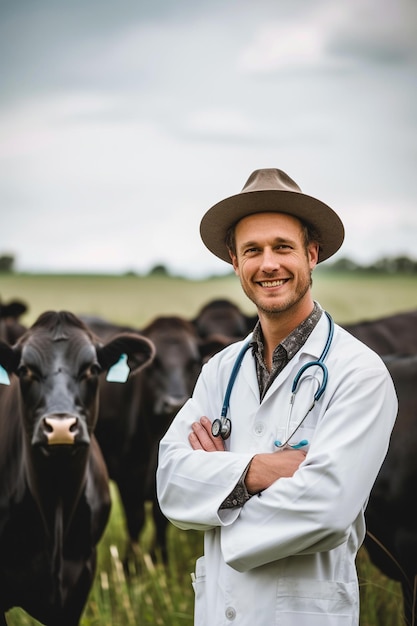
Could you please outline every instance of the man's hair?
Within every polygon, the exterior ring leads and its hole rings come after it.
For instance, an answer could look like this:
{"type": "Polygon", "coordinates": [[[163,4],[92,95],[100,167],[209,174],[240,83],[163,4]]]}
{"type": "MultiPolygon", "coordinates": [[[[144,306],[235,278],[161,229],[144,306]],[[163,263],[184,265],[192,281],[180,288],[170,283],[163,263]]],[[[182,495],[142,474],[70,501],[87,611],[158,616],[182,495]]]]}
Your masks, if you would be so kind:
{"type": "MultiPolygon", "coordinates": [[[[310,224],[298,218],[300,222],[302,227],[304,238],[304,244],[306,249],[310,243],[317,243],[321,248],[321,241],[320,236],[316,228],[310,224]]],[[[226,230],[225,243],[229,251],[236,257],[236,251],[235,230],[237,222],[236,222],[226,230]]]]}

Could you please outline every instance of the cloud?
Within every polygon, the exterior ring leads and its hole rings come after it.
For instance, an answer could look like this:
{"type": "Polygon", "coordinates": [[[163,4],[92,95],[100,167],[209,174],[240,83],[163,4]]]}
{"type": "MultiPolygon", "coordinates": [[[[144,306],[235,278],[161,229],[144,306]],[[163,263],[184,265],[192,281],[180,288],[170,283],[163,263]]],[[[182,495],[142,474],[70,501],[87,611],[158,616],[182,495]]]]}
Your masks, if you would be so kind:
{"type": "Polygon", "coordinates": [[[403,63],[416,64],[417,42],[416,34],[417,14],[417,6],[413,0],[353,0],[350,4],[350,9],[346,16],[347,19],[341,20],[333,36],[329,38],[329,52],[345,57],[362,64],[366,63],[384,65],[388,64],[399,65],[403,63]]]}
{"type": "Polygon", "coordinates": [[[220,139],[223,141],[232,141],[236,140],[245,142],[252,140],[258,136],[260,129],[256,122],[245,114],[241,109],[237,108],[235,110],[223,108],[208,109],[195,111],[190,114],[186,122],[186,129],[192,134],[203,137],[209,137],[211,141],[216,141],[220,139]]]}
{"type": "Polygon", "coordinates": [[[333,69],[347,69],[353,65],[367,63],[393,63],[398,64],[404,61],[416,62],[417,41],[416,37],[417,7],[411,0],[352,0],[348,3],[320,2],[311,3],[303,12],[293,12],[258,25],[251,41],[241,52],[238,63],[239,70],[250,73],[272,73],[294,69],[314,70],[333,69]]]}
{"type": "Polygon", "coordinates": [[[411,0],[352,0],[348,3],[262,0],[225,3],[157,0],[147,3],[125,0],[120,5],[96,0],[66,4],[48,0],[33,3],[23,0],[3,7],[0,28],[0,58],[3,86],[0,107],[0,204],[7,218],[0,231],[0,250],[15,248],[21,268],[145,270],[158,261],[191,275],[226,268],[205,249],[198,236],[199,221],[204,211],[217,201],[240,190],[251,171],[260,167],[281,167],[308,192],[327,202],[348,219],[349,235],[343,251],[349,254],[378,253],[389,248],[416,250],[410,233],[417,233],[416,213],[417,187],[414,170],[417,143],[416,94],[416,8],[411,0]],[[368,214],[374,224],[363,221],[368,214]]]}
{"type": "Polygon", "coordinates": [[[258,28],[251,43],[242,51],[238,60],[238,67],[241,71],[251,73],[268,73],[283,69],[287,71],[300,66],[306,68],[316,67],[325,61],[324,46],[320,24],[318,29],[315,24],[307,23],[303,24],[293,20],[265,24],[258,28]]]}

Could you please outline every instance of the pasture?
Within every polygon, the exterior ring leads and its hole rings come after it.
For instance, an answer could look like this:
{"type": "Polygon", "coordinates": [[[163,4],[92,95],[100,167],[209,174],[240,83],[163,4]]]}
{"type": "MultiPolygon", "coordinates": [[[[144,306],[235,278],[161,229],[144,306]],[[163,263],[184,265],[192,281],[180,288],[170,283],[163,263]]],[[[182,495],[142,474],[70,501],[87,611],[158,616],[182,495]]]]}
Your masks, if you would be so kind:
{"type": "MultiPolygon", "coordinates": [[[[229,298],[248,314],[253,314],[255,309],[242,292],[238,279],[232,274],[198,281],[160,276],[146,277],[130,275],[121,276],[91,275],[54,275],[0,274],[0,297],[3,302],[16,298],[25,301],[29,307],[29,312],[21,319],[24,324],[32,324],[40,313],[48,309],[66,309],[78,314],[82,313],[106,317],[117,323],[142,327],[157,315],[179,315],[189,318],[195,316],[202,305],[214,298],[229,298]]],[[[417,276],[356,275],[352,273],[333,273],[318,267],[313,274],[313,295],[332,315],[337,322],[348,323],[369,319],[417,308],[417,276]]]]}
{"type": "MultiPolygon", "coordinates": [[[[157,315],[179,315],[192,319],[203,304],[214,298],[230,298],[248,314],[254,314],[254,308],[242,293],[238,280],[232,275],[197,281],[161,276],[146,277],[134,276],[75,276],[2,274],[0,278],[0,296],[3,303],[17,298],[27,303],[29,311],[22,319],[23,323],[30,325],[44,310],[54,309],[101,316],[118,323],[142,327],[157,315]]],[[[180,531],[170,526],[168,537],[169,563],[166,568],[160,563],[154,565],[148,554],[153,532],[152,523],[148,522],[142,537],[140,560],[141,570],[128,581],[121,562],[124,546],[124,522],[115,488],[112,484],[113,509],[110,522],[99,548],[99,559],[95,583],[80,626],[94,626],[158,624],[165,626],[192,626],[193,593],[190,581],[195,559],[202,552],[202,536],[198,533],[180,531]]],[[[410,276],[371,276],[333,273],[319,269],[314,274],[313,295],[333,316],[336,321],[346,323],[369,319],[417,308],[417,278],[410,276]]],[[[361,591],[361,626],[389,626],[401,624],[402,602],[399,586],[381,575],[370,563],[365,552],[361,549],[358,560],[361,591]]],[[[19,609],[14,609],[7,614],[8,626],[33,626],[38,623],[19,609]]]]}

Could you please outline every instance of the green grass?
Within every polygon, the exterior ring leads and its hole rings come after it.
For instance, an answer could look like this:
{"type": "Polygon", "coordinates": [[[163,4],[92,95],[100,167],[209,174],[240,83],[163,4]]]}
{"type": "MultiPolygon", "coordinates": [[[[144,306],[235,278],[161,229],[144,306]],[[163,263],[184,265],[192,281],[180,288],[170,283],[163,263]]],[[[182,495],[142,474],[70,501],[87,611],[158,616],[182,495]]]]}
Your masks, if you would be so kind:
{"type": "MultiPolygon", "coordinates": [[[[155,567],[149,556],[153,533],[153,527],[149,517],[140,542],[138,557],[141,572],[127,582],[121,562],[125,548],[124,521],[116,489],[112,483],[113,508],[110,521],[99,547],[97,575],[80,626],[105,626],[136,625],[191,626],[193,622],[193,593],[190,576],[195,560],[202,552],[202,534],[190,531],[182,532],[170,525],[168,534],[169,563],[166,568],[159,562],[155,567]]],[[[164,277],[110,276],[53,276],[9,275],[0,275],[0,295],[3,302],[18,298],[27,302],[29,311],[22,321],[30,325],[42,311],[49,309],[67,309],[74,312],[100,315],[117,322],[142,327],[155,316],[176,314],[192,318],[202,305],[213,298],[224,297],[232,299],[247,313],[254,313],[254,308],[243,295],[238,281],[233,275],[200,281],[191,281],[164,277]]],[[[338,321],[347,323],[417,308],[417,278],[409,276],[357,276],[353,274],[336,274],[317,270],[314,277],[313,295],[338,321]]],[[[399,626],[402,618],[402,600],[399,585],[383,576],[369,561],[365,551],[361,549],[357,560],[361,595],[361,626],[399,626]]],[[[7,613],[8,626],[32,626],[39,624],[20,609],[16,608],[7,613]]]]}
{"type": "MultiPolygon", "coordinates": [[[[156,315],[182,315],[189,318],[197,314],[200,307],[213,298],[226,297],[234,301],[247,313],[254,314],[255,308],[242,292],[238,279],[233,275],[197,281],[165,277],[67,275],[39,275],[0,274],[0,298],[5,303],[15,297],[27,302],[30,311],[23,318],[23,323],[31,324],[39,314],[48,309],[67,309],[79,314],[84,313],[106,317],[116,322],[142,327],[156,315]]],[[[339,322],[346,323],[373,318],[417,307],[417,276],[386,276],[343,274],[323,271],[318,268],[313,276],[313,295],[339,322]]]]}
{"type": "MultiPolygon", "coordinates": [[[[202,554],[202,534],[194,531],[181,531],[170,525],[168,532],[169,565],[165,567],[160,563],[154,566],[149,555],[153,534],[153,529],[148,509],[148,521],[141,539],[141,549],[137,556],[140,570],[129,583],[125,576],[122,564],[125,546],[124,521],[116,488],[112,483],[113,508],[110,521],[100,545],[97,571],[94,585],[81,621],[81,626],[136,626],[140,625],[183,626],[192,626],[194,594],[191,584],[190,572],[194,571],[195,559],[202,554]]],[[[402,618],[402,599],[399,585],[383,576],[370,562],[363,547],[359,553],[357,562],[360,585],[361,605],[361,626],[400,626],[402,618]]],[[[22,609],[16,608],[7,613],[7,626],[39,626],[38,622],[25,613],[22,609]]]]}
{"type": "MultiPolygon", "coordinates": [[[[202,552],[202,534],[195,532],[180,532],[171,525],[168,530],[168,546],[170,558],[167,568],[161,563],[154,564],[149,554],[153,539],[153,526],[150,520],[150,511],[147,507],[147,523],[141,537],[140,547],[136,555],[137,562],[131,561],[130,571],[137,569],[130,581],[126,578],[122,562],[125,552],[125,537],[124,520],[116,486],[111,482],[112,499],[113,503],[110,521],[99,546],[96,579],[81,621],[81,626],[123,626],[143,624],[170,626],[193,626],[193,599],[194,593],[191,586],[190,572],[194,570],[195,558],[202,552]]],[[[7,613],[7,626],[36,626],[40,624],[20,608],[14,608],[7,613]]]]}

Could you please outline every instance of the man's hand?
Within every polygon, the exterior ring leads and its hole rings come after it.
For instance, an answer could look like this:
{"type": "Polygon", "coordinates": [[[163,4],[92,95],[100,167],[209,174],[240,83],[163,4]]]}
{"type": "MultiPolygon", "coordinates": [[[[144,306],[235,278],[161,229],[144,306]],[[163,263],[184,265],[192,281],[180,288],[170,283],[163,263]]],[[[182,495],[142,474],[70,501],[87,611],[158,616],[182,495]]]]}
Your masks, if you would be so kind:
{"type": "Polygon", "coordinates": [[[245,484],[247,489],[250,494],[258,493],[268,487],[274,482],[280,478],[287,477],[292,477],[295,472],[306,456],[304,451],[289,448],[271,453],[264,453],[255,455],[250,464],[245,480],[245,484]]]}
{"type": "Polygon", "coordinates": [[[201,449],[207,451],[223,451],[225,450],[223,438],[219,437],[213,437],[211,430],[211,422],[207,417],[203,416],[199,422],[194,422],[192,425],[192,431],[188,437],[191,447],[195,450],[201,449]]]}
{"type": "MultiPolygon", "coordinates": [[[[251,461],[245,480],[245,484],[247,489],[250,494],[254,494],[264,490],[277,480],[284,477],[292,477],[295,472],[306,456],[305,451],[288,448],[277,452],[256,454],[251,461]]],[[[199,422],[192,423],[192,431],[189,436],[189,443],[194,450],[217,451],[225,451],[224,440],[220,437],[213,437],[211,430],[211,422],[207,417],[203,416],[199,422]]]]}

